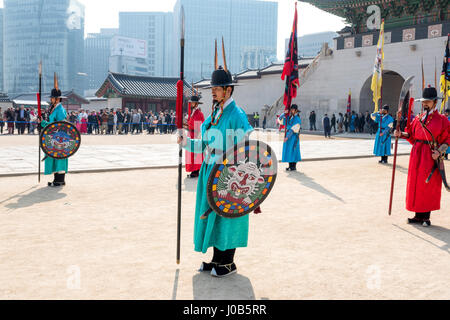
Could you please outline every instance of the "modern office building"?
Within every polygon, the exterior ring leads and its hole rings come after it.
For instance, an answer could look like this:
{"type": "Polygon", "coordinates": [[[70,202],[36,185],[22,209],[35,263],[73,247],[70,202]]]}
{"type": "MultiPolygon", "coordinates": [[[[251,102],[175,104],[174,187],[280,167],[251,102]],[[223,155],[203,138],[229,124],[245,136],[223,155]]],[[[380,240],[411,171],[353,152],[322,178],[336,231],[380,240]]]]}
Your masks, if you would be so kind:
{"type": "MultiPolygon", "coordinates": [[[[324,43],[328,43],[329,48],[333,49],[334,41],[333,39],[339,36],[339,34],[335,32],[325,32],[310,34],[303,36],[298,38],[298,51],[299,57],[314,57],[318,55],[321,50],[324,43]]],[[[290,39],[286,39],[285,44],[285,51],[286,53],[288,48],[290,39]]]]}
{"type": "Polygon", "coordinates": [[[173,13],[157,12],[119,12],[119,33],[121,36],[144,40],[146,41],[148,47],[147,60],[150,76],[159,76],[166,77],[174,76],[173,61],[173,13]]]}
{"type": "Polygon", "coordinates": [[[119,29],[101,29],[99,33],[94,33],[88,34],[85,40],[85,66],[87,81],[86,86],[86,90],[91,91],[92,95],[98,90],[103,83],[105,78],[108,76],[109,66],[109,61],[111,54],[111,40],[119,33],[119,29]]]}
{"type": "Polygon", "coordinates": [[[3,49],[3,10],[4,9],[0,8],[0,92],[3,92],[3,49]]]}
{"type": "Polygon", "coordinates": [[[43,91],[50,91],[53,86],[53,75],[55,71],[58,75],[60,87],[64,91],[73,90],[83,94],[84,70],[84,6],[75,0],[4,0],[4,21],[3,25],[4,65],[3,71],[4,81],[4,90],[10,94],[14,94],[30,92],[36,92],[38,85],[38,66],[41,59],[43,63],[43,91]]]}
{"type": "Polygon", "coordinates": [[[111,41],[111,46],[109,62],[109,71],[113,73],[117,73],[129,75],[142,76],[149,76],[151,73],[148,61],[148,52],[147,41],[139,39],[130,38],[121,36],[114,36],[111,41]]]}
{"type": "Polygon", "coordinates": [[[184,7],[186,40],[185,53],[185,69],[186,79],[196,81],[210,77],[214,67],[214,39],[218,40],[220,65],[222,64],[221,41],[223,35],[225,44],[228,66],[233,73],[238,73],[249,68],[256,69],[262,69],[277,60],[278,2],[250,0],[177,0],[174,9],[174,38],[175,54],[173,64],[178,70],[179,62],[180,15],[182,5],[184,7]]]}

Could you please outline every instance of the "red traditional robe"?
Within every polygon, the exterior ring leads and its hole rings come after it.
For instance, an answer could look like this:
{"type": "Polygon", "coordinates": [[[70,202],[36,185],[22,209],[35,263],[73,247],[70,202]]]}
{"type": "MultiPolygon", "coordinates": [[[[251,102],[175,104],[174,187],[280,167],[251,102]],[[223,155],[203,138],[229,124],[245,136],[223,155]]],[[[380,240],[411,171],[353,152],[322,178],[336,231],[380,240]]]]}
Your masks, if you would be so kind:
{"type": "MultiPolygon", "coordinates": [[[[433,168],[435,162],[432,158],[432,152],[430,146],[417,140],[428,141],[434,141],[431,136],[422,126],[420,122],[422,115],[418,115],[414,120],[406,131],[411,137],[407,139],[413,146],[410,158],[407,186],[406,203],[406,210],[417,213],[423,213],[440,210],[441,197],[442,191],[442,179],[438,170],[436,170],[432,178],[428,184],[426,182],[433,168]]],[[[450,123],[446,117],[435,111],[427,121],[426,126],[433,134],[437,142],[439,147],[444,143],[450,146],[450,123]]]]}
{"type": "MultiPolygon", "coordinates": [[[[201,138],[201,126],[205,120],[204,116],[200,108],[196,108],[191,116],[188,121],[189,133],[189,139],[197,139],[201,138]]],[[[200,170],[203,162],[203,154],[196,154],[186,151],[186,171],[189,173],[200,170]]]]}

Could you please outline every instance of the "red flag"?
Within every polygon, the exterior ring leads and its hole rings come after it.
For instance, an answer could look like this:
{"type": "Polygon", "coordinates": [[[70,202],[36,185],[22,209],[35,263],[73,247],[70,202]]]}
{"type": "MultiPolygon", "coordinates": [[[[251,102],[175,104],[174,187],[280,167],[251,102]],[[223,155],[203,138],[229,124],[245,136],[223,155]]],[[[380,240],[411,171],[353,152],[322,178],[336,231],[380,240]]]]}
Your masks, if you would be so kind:
{"type": "Polygon", "coordinates": [[[41,102],[41,98],[40,93],[37,93],[37,97],[38,111],[38,118],[41,118],[42,117],[41,102]]]}
{"type": "Polygon", "coordinates": [[[347,114],[351,114],[351,106],[352,108],[351,104],[352,100],[351,101],[352,97],[351,90],[350,90],[348,98],[347,113],[347,114]]]}
{"type": "Polygon", "coordinates": [[[177,92],[176,111],[176,116],[177,128],[182,130],[183,126],[183,102],[184,94],[183,90],[184,88],[184,84],[182,80],[177,81],[177,92]]]}
{"type": "Polygon", "coordinates": [[[297,89],[299,86],[299,79],[298,56],[297,29],[297,2],[295,5],[295,13],[293,27],[290,40],[289,47],[286,58],[282,76],[281,77],[282,81],[286,79],[286,85],[284,99],[284,104],[286,107],[286,113],[288,113],[291,105],[292,100],[297,96],[297,89]]]}

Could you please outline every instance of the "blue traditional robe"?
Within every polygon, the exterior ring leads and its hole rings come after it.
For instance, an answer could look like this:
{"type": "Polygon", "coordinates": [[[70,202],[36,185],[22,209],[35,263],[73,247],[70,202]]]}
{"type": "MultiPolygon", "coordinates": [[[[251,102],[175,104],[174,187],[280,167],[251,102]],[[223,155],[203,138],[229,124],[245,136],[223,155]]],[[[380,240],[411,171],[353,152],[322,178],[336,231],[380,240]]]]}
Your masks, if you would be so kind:
{"type": "Polygon", "coordinates": [[[247,247],[248,242],[249,220],[249,215],[237,219],[224,218],[212,212],[205,221],[199,218],[210,209],[207,198],[207,185],[209,177],[217,159],[221,159],[222,154],[235,145],[239,143],[254,130],[250,125],[246,114],[241,108],[237,106],[233,99],[229,99],[224,107],[223,113],[217,125],[213,125],[208,129],[211,122],[211,118],[218,119],[220,111],[216,110],[213,115],[207,118],[201,127],[202,136],[201,139],[192,139],[188,138],[185,149],[194,153],[202,153],[207,151],[200,171],[197,189],[194,234],[194,239],[195,251],[199,252],[206,253],[209,248],[214,247],[222,251],[243,247],[247,247]],[[215,150],[215,154],[211,155],[211,150],[215,150]]]}
{"type": "MultiPolygon", "coordinates": [[[[47,157],[45,161],[45,175],[50,175],[54,173],[64,172],[67,173],[68,171],[68,159],[59,160],[49,157],[47,157]]],[[[62,104],[58,104],[50,115],[49,117],[49,121],[42,121],[42,127],[44,128],[48,126],[49,124],[60,121],[65,121],[67,117],[67,113],[62,104]]]]}
{"type": "MultiPolygon", "coordinates": [[[[302,160],[301,156],[300,147],[299,133],[296,133],[292,130],[294,126],[301,126],[301,120],[299,116],[295,115],[294,117],[290,116],[287,127],[287,137],[288,139],[283,145],[282,163],[296,163],[302,160]]],[[[284,113],[280,118],[284,126],[286,123],[284,113]]]]}
{"type": "Polygon", "coordinates": [[[380,127],[380,113],[373,113],[372,117],[379,126],[376,136],[373,155],[381,157],[387,156],[391,156],[391,143],[392,137],[391,139],[390,131],[393,125],[394,119],[389,115],[383,116],[382,122],[380,127]],[[379,135],[383,132],[383,136],[379,135]]]}
{"type": "Polygon", "coordinates": [[[350,119],[350,132],[355,132],[356,128],[356,115],[352,115],[350,119]]]}

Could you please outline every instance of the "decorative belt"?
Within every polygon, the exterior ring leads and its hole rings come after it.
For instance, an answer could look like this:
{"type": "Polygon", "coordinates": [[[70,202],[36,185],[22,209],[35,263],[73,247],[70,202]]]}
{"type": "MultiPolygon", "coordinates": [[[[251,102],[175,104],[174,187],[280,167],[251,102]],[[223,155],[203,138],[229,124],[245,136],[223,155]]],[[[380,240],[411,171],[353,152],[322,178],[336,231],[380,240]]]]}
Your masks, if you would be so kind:
{"type": "Polygon", "coordinates": [[[415,140],[415,142],[421,143],[429,145],[432,145],[432,142],[423,140],[415,140]]]}

